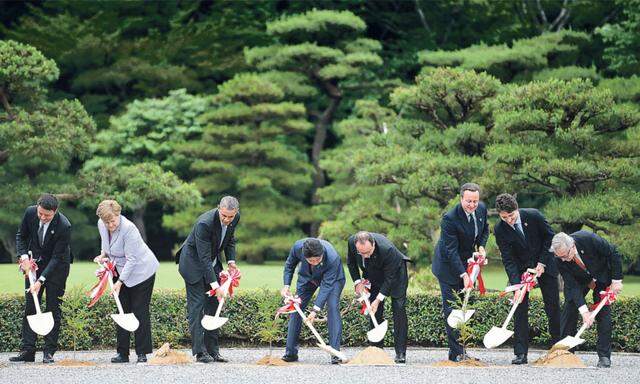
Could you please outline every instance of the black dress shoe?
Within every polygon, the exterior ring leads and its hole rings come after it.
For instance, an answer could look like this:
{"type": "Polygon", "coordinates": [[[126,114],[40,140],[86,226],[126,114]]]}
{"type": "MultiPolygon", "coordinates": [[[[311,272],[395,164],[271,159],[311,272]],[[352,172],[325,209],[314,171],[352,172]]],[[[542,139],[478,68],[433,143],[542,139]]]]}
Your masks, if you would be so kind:
{"type": "Polygon", "coordinates": [[[196,356],[196,361],[200,363],[212,363],[215,361],[214,358],[207,353],[198,353],[196,356]]]}
{"type": "Polygon", "coordinates": [[[511,364],[518,365],[526,364],[528,363],[527,356],[526,354],[518,354],[511,362],[511,364]]]}
{"type": "Polygon", "coordinates": [[[597,365],[598,368],[609,368],[611,367],[611,363],[610,358],[606,357],[600,357],[598,362],[597,365]]]}
{"type": "Polygon", "coordinates": [[[34,362],[35,360],[35,352],[22,351],[16,356],[8,358],[10,362],[34,362]]]}
{"type": "Polygon", "coordinates": [[[54,363],[53,354],[52,354],[48,352],[44,352],[43,357],[43,363],[46,364],[52,364],[54,363]]]}
{"type": "Polygon", "coordinates": [[[211,356],[215,362],[219,362],[224,363],[228,362],[228,360],[222,357],[219,353],[214,353],[216,354],[212,354],[211,356]]]}
{"type": "Polygon", "coordinates": [[[296,355],[291,355],[285,354],[281,359],[286,362],[297,362],[298,360],[298,356],[296,355]]]}
{"type": "Polygon", "coordinates": [[[339,364],[343,363],[342,362],[342,361],[339,357],[335,356],[332,356],[331,359],[330,363],[334,365],[339,364]]]}
{"type": "Polygon", "coordinates": [[[139,354],[137,358],[137,363],[146,363],[147,361],[147,359],[146,354],[139,354]]]}
{"type": "Polygon", "coordinates": [[[471,356],[467,354],[462,354],[455,356],[455,358],[451,361],[457,362],[461,362],[466,360],[479,361],[479,359],[471,356]]]}
{"type": "Polygon", "coordinates": [[[395,358],[395,363],[400,364],[405,364],[406,362],[406,354],[404,353],[399,353],[401,354],[397,354],[395,358]]]}
{"type": "Polygon", "coordinates": [[[111,363],[128,363],[129,361],[129,357],[125,355],[118,353],[115,357],[111,358],[111,363]]]}

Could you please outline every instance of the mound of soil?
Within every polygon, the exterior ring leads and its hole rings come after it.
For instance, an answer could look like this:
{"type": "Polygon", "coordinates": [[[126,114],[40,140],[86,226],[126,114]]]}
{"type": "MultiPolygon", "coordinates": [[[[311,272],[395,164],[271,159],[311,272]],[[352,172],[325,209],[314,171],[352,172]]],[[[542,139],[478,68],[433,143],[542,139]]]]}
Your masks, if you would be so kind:
{"type": "Polygon", "coordinates": [[[394,365],[395,363],[393,359],[382,349],[377,347],[370,346],[365,349],[357,354],[354,358],[349,361],[346,365],[394,365]]]}
{"type": "Polygon", "coordinates": [[[487,367],[488,365],[481,361],[473,359],[469,359],[458,362],[447,360],[440,361],[433,364],[430,366],[437,367],[487,367]]]}
{"type": "Polygon", "coordinates": [[[76,359],[64,359],[56,362],[54,365],[60,366],[71,367],[81,367],[92,366],[96,366],[97,364],[93,362],[74,360],[76,359]]]}
{"type": "Polygon", "coordinates": [[[586,366],[579,357],[568,351],[564,350],[554,350],[536,360],[532,365],[539,366],[555,367],[564,368],[586,368],[586,366]]]}
{"type": "Polygon", "coordinates": [[[150,360],[149,358],[148,364],[153,365],[170,365],[187,364],[193,362],[192,357],[183,352],[177,351],[171,349],[169,343],[164,343],[154,354],[154,355],[150,360]]]}
{"type": "Polygon", "coordinates": [[[267,355],[263,357],[256,362],[257,365],[272,366],[284,366],[289,365],[289,363],[282,360],[281,358],[267,355]]]}

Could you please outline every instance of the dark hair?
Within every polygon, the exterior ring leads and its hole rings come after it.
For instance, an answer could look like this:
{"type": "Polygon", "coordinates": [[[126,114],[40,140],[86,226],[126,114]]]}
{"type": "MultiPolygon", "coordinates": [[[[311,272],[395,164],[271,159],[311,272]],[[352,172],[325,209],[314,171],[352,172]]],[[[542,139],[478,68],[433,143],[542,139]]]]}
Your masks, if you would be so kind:
{"type": "Polygon", "coordinates": [[[474,183],[466,183],[462,185],[460,189],[460,196],[463,197],[465,191],[478,192],[480,195],[480,187],[478,184],[474,183]]]}
{"type": "Polygon", "coordinates": [[[39,198],[37,202],[37,205],[46,210],[50,210],[53,211],[57,210],[58,206],[58,202],[57,198],[53,195],[48,193],[43,193],[39,198]]]}
{"type": "Polygon", "coordinates": [[[496,210],[499,212],[505,212],[509,213],[513,212],[518,209],[518,204],[516,199],[512,194],[504,193],[497,196],[495,204],[496,210]]]}
{"type": "Polygon", "coordinates": [[[319,240],[315,238],[311,238],[306,240],[303,244],[303,256],[306,258],[317,257],[322,256],[324,252],[324,248],[319,240]]]}
{"type": "Polygon", "coordinates": [[[358,243],[363,244],[368,241],[372,244],[374,244],[374,239],[370,232],[364,231],[360,231],[356,233],[355,238],[355,242],[358,243]]]}

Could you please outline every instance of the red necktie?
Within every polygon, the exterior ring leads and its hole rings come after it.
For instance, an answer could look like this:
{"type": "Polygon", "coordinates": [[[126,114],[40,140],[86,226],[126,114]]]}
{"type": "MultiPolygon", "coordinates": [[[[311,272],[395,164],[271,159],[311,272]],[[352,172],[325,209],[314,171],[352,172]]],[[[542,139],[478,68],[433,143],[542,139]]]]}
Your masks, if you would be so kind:
{"type": "Polygon", "coordinates": [[[575,256],[573,260],[582,270],[586,272],[587,271],[586,266],[582,260],[577,256],[575,256]]]}

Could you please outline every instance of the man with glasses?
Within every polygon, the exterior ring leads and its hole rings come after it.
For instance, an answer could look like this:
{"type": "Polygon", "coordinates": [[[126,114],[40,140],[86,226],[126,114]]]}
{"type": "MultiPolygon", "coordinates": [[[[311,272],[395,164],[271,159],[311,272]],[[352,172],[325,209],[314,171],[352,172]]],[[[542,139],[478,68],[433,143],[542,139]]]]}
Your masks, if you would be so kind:
{"type": "MultiPolygon", "coordinates": [[[[577,325],[577,312],[581,314],[583,322],[590,326],[593,322],[589,309],[586,304],[585,297],[589,290],[593,290],[594,303],[598,303],[600,299],[600,293],[610,286],[611,291],[616,295],[620,293],[623,287],[622,258],[615,247],[599,236],[594,233],[586,231],[579,231],[570,235],[560,232],[553,237],[550,249],[561,262],[557,264],[564,281],[565,308],[562,314],[561,329],[563,337],[576,335],[577,325]]],[[[610,308],[606,304],[596,316],[598,337],[596,347],[599,360],[597,364],[597,368],[609,368],[611,364],[611,336],[612,332],[610,308]]]]}
{"type": "Polygon", "coordinates": [[[225,196],[221,200],[217,208],[206,212],[199,217],[190,234],[176,254],[176,261],[179,265],[179,272],[185,281],[187,297],[187,307],[189,327],[192,338],[192,352],[198,363],[227,362],[219,353],[218,337],[220,333],[218,329],[210,331],[204,329],[200,323],[204,315],[214,315],[218,305],[217,297],[221,297],[225,294],[221,290],[218,281],[220,272],[224,269],[220,258],[223,250],[229,269],[236,269],[235,261],[236,251],[235,229],[240,219],[238,199],[231,196],[225,196]],[[209,297],[205,294],[211,289],[216,290],[216,297],[209,297]]]}
{"type": "MultiPolygon", "coordinates": [[[[519,208],[516,198],[509,194],[504,193],[497,196],[495,205],[501,220],[495,226],[494,233],[501,255],[504,267],[511,285],[520,283],[522,274],[529,268],[536,269],[538,277],[538,285],[541,290],[544,302],[544,307],[548,320],[548,329],[551,336],[551,344],[555,344],[560,338],[560,312],[558,278],[558,271],[555,259],[549,249],[554,232],[540,211],[535,209],[519,208]]],[[[524,297],[518,306],[514,315],[514,332],[515,336],[514,351],[515,357],[511,362],[516,365],[527,364],[529,325],[528,319],[529,299],[529,294],[525,293],[524,297]]]]}
{"type": "Polygon", "coordinates": [[[461,294],[462,290],[474,286],[466,270],[467,260],[477,252],[484,257],[486,255],[485,248],[489,234],[486,206],[480,202],[480,187],[474,183],[465,183],[460,190],[460,202],[442,217],[440,238],[436,246],[432,267],[432,271],[438,279],[441,291],[444,320],[449,348],[449,360],[458,362],[471,358],[465,354],[462,346],[458,340],[459,336],[459,331],[450,327],[446,320],[452,310],[450,302],[456,302],[456,294],[461,294]]]}
{"type": "MultiPolygon", "coordinates": [[[[401,364],[406,363],[406,351],[408,327],[407,316],[405,307],[408,278],[406,262],[411,260],[398,250],[391,241],[381,234],[361,231],[348,238],[348,251],[347,262],[349,270],[357,295],[361,295],[365,288],[363,278],[371,283],[370,297],[375,298],[371,303],[371,310],[379,323],[384,321],[383,315],[384,307],[383,300],[387,297],[391,297],[393,315],[394,331],[395,362],[401,364]]],[[[383,340],[374,345],[383,347],[383,340]]]]}

